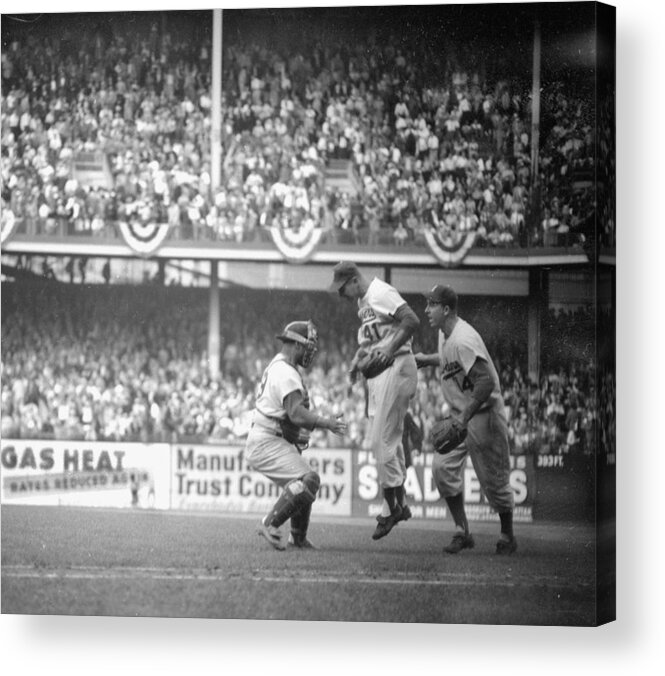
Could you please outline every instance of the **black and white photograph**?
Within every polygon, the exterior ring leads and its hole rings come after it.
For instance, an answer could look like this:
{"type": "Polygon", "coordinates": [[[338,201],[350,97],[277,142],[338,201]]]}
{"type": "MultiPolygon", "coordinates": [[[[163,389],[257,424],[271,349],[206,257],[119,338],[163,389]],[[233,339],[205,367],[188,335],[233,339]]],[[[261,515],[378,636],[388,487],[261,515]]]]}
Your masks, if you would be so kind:
{"type": "Polygon", "coordinates": [[[184,4],[3,9],[1,19],[1,564],[1,615],[122,620],[230,621],[236,632],[285,634],[284,661],[304,660],[303,636],[317,625],[335,630],[389,627],[446,631],[446,626],[600,629],[617,621],[617,10],[615,5],[593,2],[428,4],[188,6],[184,4]]]}

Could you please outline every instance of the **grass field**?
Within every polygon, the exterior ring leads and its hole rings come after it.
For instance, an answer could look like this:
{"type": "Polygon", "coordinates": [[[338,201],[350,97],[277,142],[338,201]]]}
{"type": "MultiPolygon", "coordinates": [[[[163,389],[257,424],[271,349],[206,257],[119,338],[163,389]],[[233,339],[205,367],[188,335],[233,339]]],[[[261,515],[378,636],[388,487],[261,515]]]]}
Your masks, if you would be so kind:
{"type": "Polygon", "coordinates": [[[310,620],[591,626],[596,624],[596,533],[590,525],[517,524],[518,552],[509,558],[493,555],[498,528],[496,523],[472,523],[477,548],[453,556],[441,554],[450,536],[450,522],[412,521],[400,524],[389,536],[377,542],[370,540],[375,523],[367,519],[315,519],[309,532],[319,551],[274,551],[254,532],[258,516],[161,511],[3,505],[1,512],[2,576],[1,613],[31,614],[310,620]]]}

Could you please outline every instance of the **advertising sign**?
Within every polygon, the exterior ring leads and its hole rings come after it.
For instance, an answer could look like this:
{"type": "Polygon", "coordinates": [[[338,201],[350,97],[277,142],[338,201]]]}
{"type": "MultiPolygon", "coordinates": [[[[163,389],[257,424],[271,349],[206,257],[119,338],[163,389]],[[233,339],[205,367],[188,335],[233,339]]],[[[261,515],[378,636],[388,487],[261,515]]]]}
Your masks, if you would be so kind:
{"type": "MultiPolygon", "coordinates": [[[[282,489],[261,474],[248,468],[241,447],[218,447],[202,445],[176,445],[172,449],[171,506],[176,509],[215,510],[233,512],[268,512],[279,496],[282,489]]],[[[317,499],[313,506],[313,513],[344,516],[351,515],[351,462],[350,451],[342,449],[312,449],[305,451],[304,456],[322,479],[317,499]]]]}
{"type": "Polygon", "coordinates": [[[2,504],[14,503],[44,505],[70,505],[169,508],[169,444],[156,444],[39,440],[2,440],[0,449],[1,465],[0,483],[2,504]]]}
{"type": "Polygon", "coordinates": [[[73,176],[83,185],[94,187],[101,187],[109,190],[113,188],[113,179],[106,155],[102,152],[77,152],[74,158],[73,165],[73,176]]]}
{"type": "MultiPolygon", "coordinates": [[[[408,468],[405,486],[408,503],[415,519],[445,518],[447,514],[446,502],[440,497],[432,476],[432,454],[428,453],[414,457],[412,466],[408,468]]],[[[370,451],[358,451],[354,456],[353,471],[354,481],[353,516],[376,516],[380,514],[382,506],[382,496],[377,473],[376,460],[370,451]]],[[[514,517],[515,521],[533,521],[532,509],[535,492],[535,477],[532,458],[528,456],[511,456],[510,482],[515,494],[515,504],[514,517]]],[[[464,499],[468,520],[489,520],[498,519],[498,515],[491,509],[482,491],[469,457],[464,473],[464,499]]]]}
{"type": "MultiPolygon", "coordinates": [[[[75,505],[129,507],[146,507],[252,513],[266,513],[283,490],[269,479],[247,467],[241,446],[226,446],[34,440],[3,440],[1,447],[1,499],[3,504],[75,505]]],[[[322,479],[313,513],[321,515],[375,517],[381,512],[382,498],[375,459],[371,452],[346,449],[307,449],[303,455],[322,479]]],[[[439,519],[447,517],[447,505],[440,497],[432,476],[432,453],[414,457],[414,464],[408,470],[405,486],[410,507],[415,519],[439,519]]],[[[511,456],[510,482],[515,494],[515,521],[533,521],[536,488],[534,461],[531,456],[511,456]]],[[[464,499],[469,520],[491,520],[499,518],[491,509],[481,489],[471,462],[468,458],[464,476],[464,499]]],[[[554,502],[561,509],[561,496],[555,501],[545,477],[539,483],[538,504],[554,502]]],[[[544,504],[535,511],[545,510],[544,504]]]]}

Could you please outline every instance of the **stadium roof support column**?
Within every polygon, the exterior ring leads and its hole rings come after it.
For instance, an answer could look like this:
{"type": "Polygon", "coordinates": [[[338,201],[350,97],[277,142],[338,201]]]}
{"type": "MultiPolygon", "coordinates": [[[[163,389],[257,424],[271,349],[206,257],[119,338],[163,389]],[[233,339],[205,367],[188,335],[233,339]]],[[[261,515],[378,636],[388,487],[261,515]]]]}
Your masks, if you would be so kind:
{"type": "Polygon", "coordinates": [[[541,268],[534,268],[529,270],[528,322],[528,373],[531,381],[539,385],[540,372],[542,319],[546,314],[549,303],[549,273],[547,269],[541,268]]]}
{"type": "Polygon", "coordinates": [[[213,9],[213,37],[212,60],[212,88],[211,97],[212,101],[211,138],[211,187],[213,199],[221,184],[222,156],[222,139],[221,135],[222,103],[222,9],[213,9]]]}
{"type": "Polygon", "coordinates": [[[208,326],[208,359],[209,371],[211,378],[217,379],[219,375],[220,361],[220,313],[219,290],[219,283],[218,260],[210,260],[210,267],[209,315],[208,326]]]}
{"type": "Polygon", "coordinates": [[[539,21],[536,17],[534,24],[533,53],[531,127],[531,165],[530,169],[531,177],[530,222],[531,237],[537,233],[540,222],[540,191],[539,168],[540,114],[541,102],[540,98],[541,80],[541,34],[539,21]]]}

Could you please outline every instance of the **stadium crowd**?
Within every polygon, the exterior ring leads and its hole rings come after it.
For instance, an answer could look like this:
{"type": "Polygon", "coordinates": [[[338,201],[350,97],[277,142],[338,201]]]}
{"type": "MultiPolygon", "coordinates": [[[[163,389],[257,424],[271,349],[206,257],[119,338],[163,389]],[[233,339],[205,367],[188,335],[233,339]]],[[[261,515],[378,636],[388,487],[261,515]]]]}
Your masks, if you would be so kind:
{"type": "MultiPolygon", "coordinates": [[[[145,18],[130,22],[83,15],[55,30],[21,30],[7,20],[7,48],[2,50],[2,211],[13,214],[29,234],[114,234],[117,220],[169,223],[174,238],[246,242],[267,238],[270,225],[297,231],[322,226],[327,241],[361,244],[424,244],[423,228],[434,228],[443,236],[455,237],[476,230],[478,246],[562,245],[584,241],[584,221],[594,208],[591,164],[594,154],[593,97],[568,83],[545,82],[542,105],[539,190],[540,203],[532,209],[530,82],[506,73],[487,75],[492,57],[473,44],[435,49],[420,35],[391,24],[358,40],[356,33],[342,34],[319,22],[295,22],[285,37],[254,33],[225,36],[223,66],[223,178],[218,189],[212,185],[210,148],[211,130],[211,33],[209,17],[190,25],[183,19],[176,26],[147,13],[145,18]],[[80,153],[100,153],[109,160],[106,180],[93,187],[72,170],[80,153]],[[357,192],[326,182],[326,168],[332,159],[349,160],[357,192]]],[[[612,213],[604,216],[607,240],[612,238],[612,213]]]]}
{"type": "MultiPolygon", "coordinates": [[[[307,293],[223,289],[220,374],[211,378],[207,353],[207,292],[203,289],[173,286],[70,285],[44,279],[28,283],[2,283],[2,431],[3,438],[40,438],[136,441],[193,441],[219,443],[236,443],[246,435],[260,374],[275,353],[275,335],[288,320],[311,316],[319,326],[322,346],[307,379],[313,406],[331,414],[343,414],[350,427],[344,443],[361,448],[366,431],[365,396],[362,383],[350,386],[347,370],[355,348],[357,321],[354,309],[321,292],[307,293]]],[[[526,337],[514,328],[526,326],[525,308],[507,300],[465,298],[463,315],[484,334],[500,375],[509,417],[513,453],[593,453],[596,446],[595,428],[600,406],[596,401],[594,356],[587,351],[593,342],[593,317],[588,310],[552,313],[543,320],[543,369],[539,382],[530,382],[526,367],[526,337]]],[[[410,411],[426,440],[432,423],[445,410],[433,368],[419,371],[419,388],[410,411]]],[[[415,348],[433,352],[436,338],[424,319],[422,298],[408,298],[423,319],[415,348]]],[[[323,446],[334,441],[318,430],[312,437],[312,446],[323,446]]],[[[604,376],[600,394],[610,398],[613,381],[604,376]]],[[[611,422],[614,414],[603,404],[600,415],[611,422]]]]}

